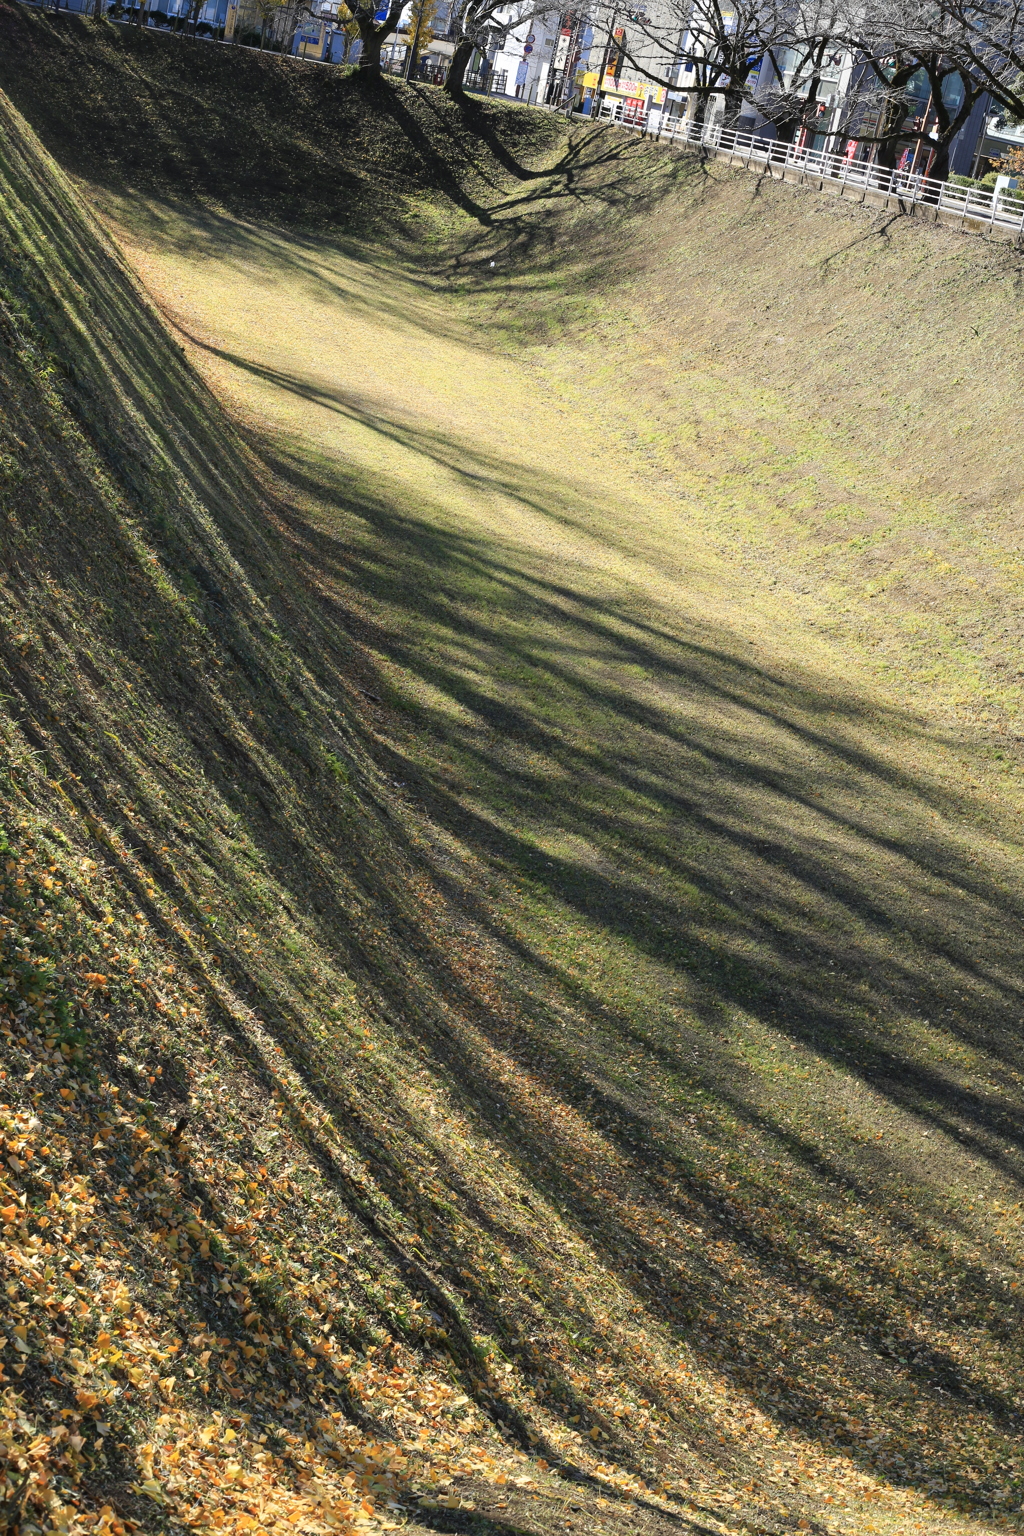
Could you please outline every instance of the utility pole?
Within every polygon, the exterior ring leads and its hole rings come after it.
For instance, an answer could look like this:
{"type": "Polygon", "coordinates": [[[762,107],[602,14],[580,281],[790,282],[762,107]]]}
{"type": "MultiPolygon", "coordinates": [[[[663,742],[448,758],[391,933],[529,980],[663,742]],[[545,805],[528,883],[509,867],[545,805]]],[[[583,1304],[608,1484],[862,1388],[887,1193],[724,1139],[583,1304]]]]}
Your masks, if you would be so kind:
{"type": "Polygon", "coordinates": [[[618,16],[617,10],[613,10],[608,23],[608,35],[605,47],[602,54],[598,78],[597,90],[595,94],[603,98],[604,82],[611,56],[614,43],[615,27],[618,16]]]}
{"type": "Polygon", "coordinates": [[[560,67],[552,70],[546,95],[547,103],[560,110],[570,94],[570,88],[580,51],[580,40],[589,20],[585,13],[568,11],[561,16],[559,22],[559,38],[556,54],[556,60],[564,40],[566,47],[560,67]]]}

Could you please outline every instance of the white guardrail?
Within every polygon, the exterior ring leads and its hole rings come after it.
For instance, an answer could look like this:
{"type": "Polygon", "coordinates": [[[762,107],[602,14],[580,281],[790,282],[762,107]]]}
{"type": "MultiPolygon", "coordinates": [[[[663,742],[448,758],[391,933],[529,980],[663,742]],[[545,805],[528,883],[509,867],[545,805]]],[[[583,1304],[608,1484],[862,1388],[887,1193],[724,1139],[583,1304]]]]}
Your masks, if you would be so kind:
{"type": "Polygon", "coordinates": [[[709,123],[668,117],[652,110],[647,117],[632,122],[619,103],[606,104],[599,121],[610,121],[645,132],[652,139],[691,145],[745,164],[763,166],[770,172],[799,174],[801,180],[861,190],[865,200],[894,199],[903,204],[919,204],[959,221],[962,226],[983,226],[1001,233],[1013,232],[1024,241],[1024,192],[997,192],[886,168],[848,156],[810,149],[709,123]]]}

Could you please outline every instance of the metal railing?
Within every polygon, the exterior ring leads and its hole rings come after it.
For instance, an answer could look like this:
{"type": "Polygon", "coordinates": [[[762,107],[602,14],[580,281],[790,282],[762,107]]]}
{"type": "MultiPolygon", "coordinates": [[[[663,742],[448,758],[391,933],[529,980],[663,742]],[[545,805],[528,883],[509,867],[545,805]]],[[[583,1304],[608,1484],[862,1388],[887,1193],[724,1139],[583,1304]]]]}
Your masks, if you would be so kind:
{"type": "Polygon", "coordinates": [[[473,71],[467,71],[464,77],[464,86],[467,91],[488,95],[504,95],[506,91],[508,72],[490,70],[485,72],[473,71]]]}
{"type": "Polygon", "coordinates": [[[740,161],[746,166],[760,165],[772,172],[799,174],[801,180],[862,191],[863,197],[893,199],[902,204],[918,204],[959,221],[961,225],[1015,232],[1024,241],[1024,193],[989,190],[884,167],[846,155],[839,155],[723,127],[720,123],[668,117],[654,110],[631,122],[618,103],[605,103],[601,118],[641,130],[654,139],[689,145],[740,161]]]}
{"type": "MultiPolygon", "coordinates": [[[[861,190],[863,199],[895,199],[900,205],[917,204],[959,220],[960,226],[1013,232],[1024,245],[1024,191],[990,190],[900,170],[891,170],[849,154],[839,155],[724,127],[719,120],[701,123],[643,107],[632,99],[604,99],[595,119],[635,129],[656,140],[689,145],[742,162],[745,166],[762,165],[770,172],[798,173],[803,181],[861,190]]],[[[464,81],[468,90],[503,96],[507,85],[507,73],[499,70],[490,78],[468,72],[464,81]]],[[[77,4],[56,0],[56,9],[70,10],[92,5],[92,0],[77,0],[77,4]]],[[[418,75],[440,85],[446,71],[438,69],[418,75]]],[[[385,59],[385,72],[402,73],[402,65],[385,59]]],[[[125,10],[137,8],[143,0],[117,0],[125,10]]],[[[47,0],[22,0],[30,5],[47,9],[47,0]]]]}

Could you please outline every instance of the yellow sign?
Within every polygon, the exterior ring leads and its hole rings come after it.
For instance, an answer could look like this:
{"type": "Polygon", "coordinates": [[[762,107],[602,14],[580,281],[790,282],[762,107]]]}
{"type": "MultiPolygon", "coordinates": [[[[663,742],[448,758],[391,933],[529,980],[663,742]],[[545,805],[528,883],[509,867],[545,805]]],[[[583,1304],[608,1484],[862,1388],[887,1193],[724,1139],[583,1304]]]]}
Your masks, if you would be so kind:
{"type": "Polygon", "coordinates": [[[300,57],[307,57],[311,55],[318,58],[322,55],[325,29],[323,23],[309,22],[301,34],[297,52],[300,57]]]}
{"type": "Polygon", "coordinates": [[[649,82],[621,79],[617,80],[611,75],[605,74],[603,88],[604,92],[635,99],[645,99],[649,105],[663,105],[666,93],[665,87],[649,82]]]}
{"type": "Polygon", "coordinates": [[[577,76],[578,83],[585,89],[596,89],[599,77],[597,72],[584,72],[581,76],[577,76]]]}

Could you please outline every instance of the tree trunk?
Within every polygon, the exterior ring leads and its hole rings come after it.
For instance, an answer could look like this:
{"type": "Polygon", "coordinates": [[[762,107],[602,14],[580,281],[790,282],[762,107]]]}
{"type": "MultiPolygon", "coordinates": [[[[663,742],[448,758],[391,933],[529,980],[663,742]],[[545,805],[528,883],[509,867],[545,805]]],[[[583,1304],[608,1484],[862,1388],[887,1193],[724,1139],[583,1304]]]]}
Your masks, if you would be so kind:
{"type": "Polygon", "coordinates": [[[895,172],[899,142],[899,129],[903,119],[903,106],[895,108],[890,105],[887,109],[880,128],[879,136],[881,140],[877,147],[874,163],[888,172],[895,172]]]}
{"type": "Polygon", "coordinates": [[[729,85],[723,92],[724,102],[723,127],[733,128],[738,121],[743,107],[744,99],[742,90],[733,85],[729,85]]]}
{"type": "Polygon", "coordinates": [[[380,76],[382,68],[381,55],[383,36],[376,26],[371,22],[360,26],[361,49],[357,67],[361,75],[370,76],[380,76]]]}
{"type": "Polygon", "coordinates": [[[948,179],[950,172],[949,168],[950,164],[951,140],[941,140],[937,145],[932,163],[927,173],[929,178],[942,182],[948,179]]]}
{"type": "Polygon", "coordinates": [[[927,178],[941,185],[927,187],[924,192],[924,201],[938,203],[942,190],[941,184],[947,182],[950,172],[949,168],[952,140],[955,134],[939,137],[931,164],[926,171],[927,178]]]}
{"type": "Polygon", "coordinates": [[[406,63],[405,79],[410,83],[413,81],[418,60],[420,39],[418,26],[416,26],[416,32],[410,43],[409,56],[406,63]]]}
{"type": "Polygon", "coordinates": [[[889,173],[895,172],[900,133],[906,114],[906,103],[901,94],[911,77],[911,71],[906,67],[893,78],[891,83],[894,94],[884,107],[882,118],[876,134],[881,141],[878,145],[875,157],[875,164],[889,173]]]}
{"type": "Polygon", "coordinates": [[[691,121],[699,126],[703,125],[706,119],[708,107],[712,93],[709,89],[701,88],[696,88],[691,93],[694,99],[694,107],[691,121]]]}
{"type": "Polygon", "coordinates": [[[897,138],[895,136],[878,144],[875,160],[875,164],[886,171],[893,172],[896,167],[898,144],[897,138]]]}
{"type": "Polygon", "coordinates": [[[462,96],[464,92],[464,77],[475,47],[474,43],[469,38],[463,38],[457,44],[451,60],[444,87],[445,92],[452,96],[462,96]]]}

